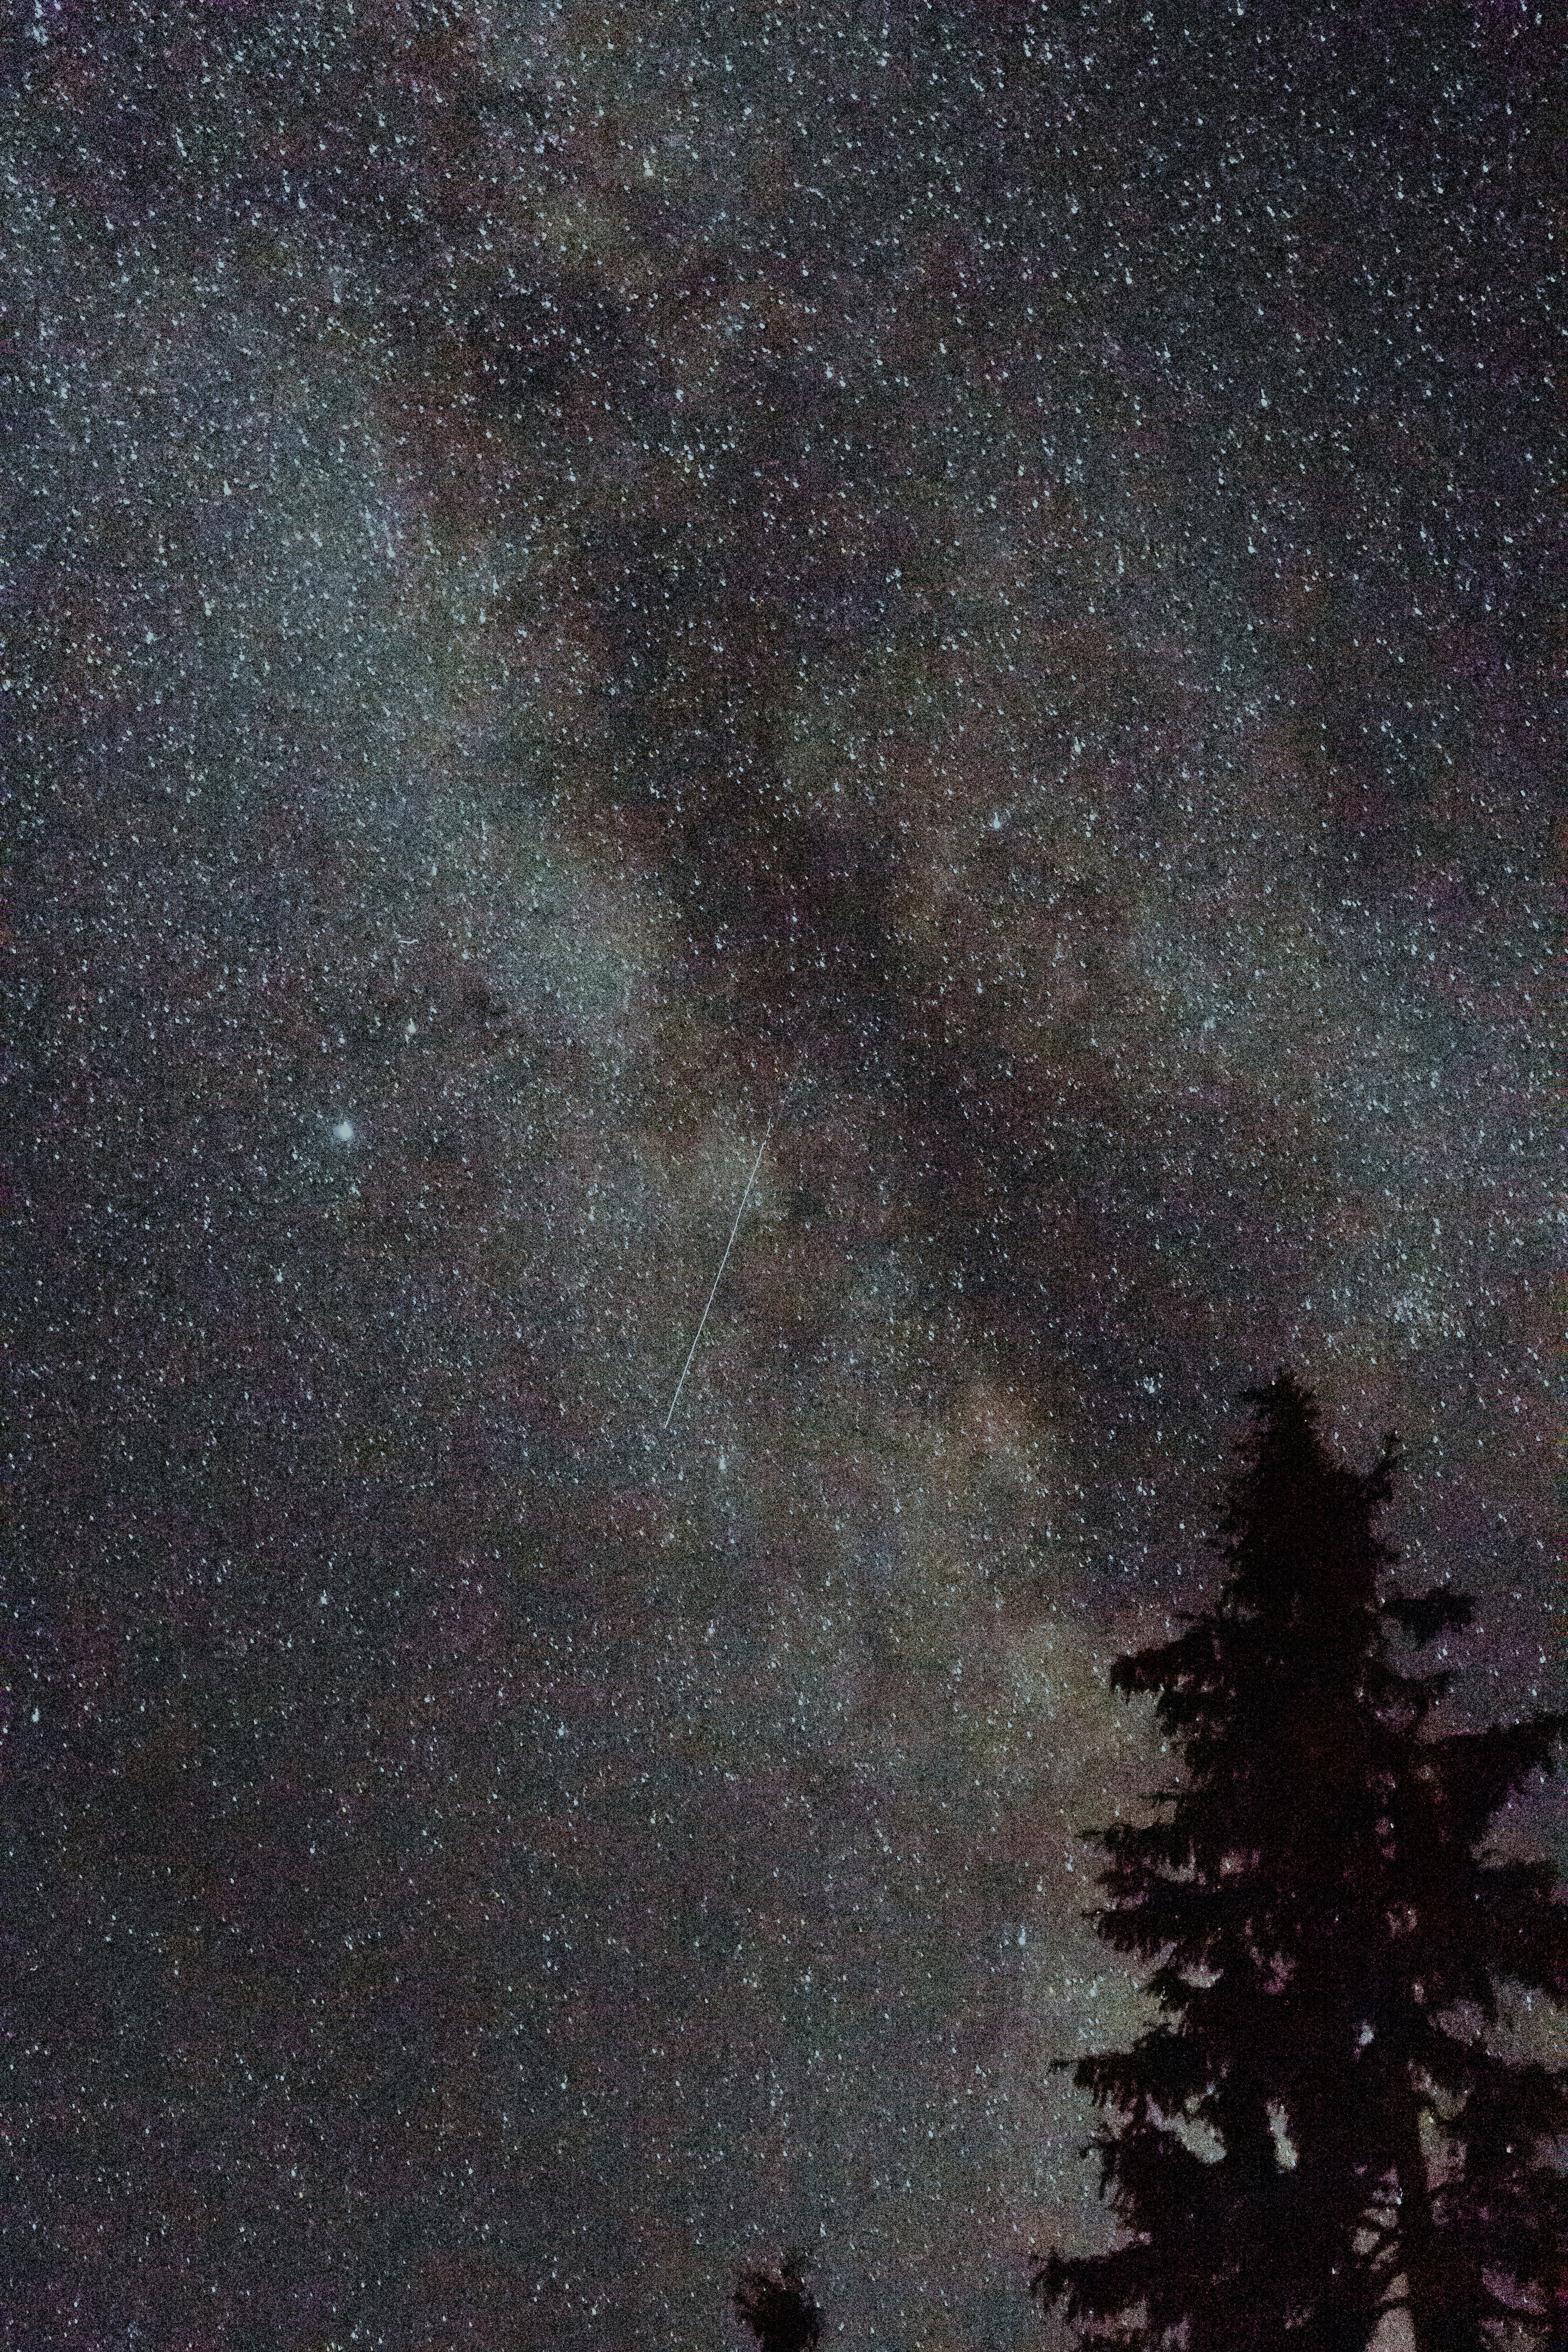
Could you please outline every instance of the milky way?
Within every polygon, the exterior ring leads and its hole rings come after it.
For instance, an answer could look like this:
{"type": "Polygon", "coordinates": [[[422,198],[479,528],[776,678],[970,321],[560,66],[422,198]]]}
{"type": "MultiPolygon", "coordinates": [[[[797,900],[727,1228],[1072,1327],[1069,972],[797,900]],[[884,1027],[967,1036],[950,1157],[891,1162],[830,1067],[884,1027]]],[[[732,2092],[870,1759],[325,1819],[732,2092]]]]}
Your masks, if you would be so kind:
{"type": "MultiPolygon", "coordinates": [[[[1108,1662],[1208,1588],[1204,1544],[1247,1387],[1288,1361],[1358,1464],[1394,1424],[1409,1456],[1390,1532],[1481,1599],[1451,1706],[1509,1715],[1562,1693],[1549,1495],[1552,1219],[1546,903],[1560,729],[1548,682],[1562,425],[1546,373],[1561,308],[1551,137],[1562,55],[1531,9],[1503,5],[753,5],[40,4],[4,36],[9,236],[7,700],[17,940],[16,1548],[6,1587],[16,2269],[4,2334],[22,2352],[713,2347],[738,2264],[796,2243],[846,2343],[941,2352],[1030,2340],[1028,2247],[1103,2232],[1078,2098],[1048,2067],[1135,2020],[1128,1976],[1085,1927],[1094,1825],[1167,1770],[1146,1717],[1105,1696],[1108,1662]]],[[[1535,1791],[1512,1832],[1540,1843],[1554,1818],[1535,1791]]]]}

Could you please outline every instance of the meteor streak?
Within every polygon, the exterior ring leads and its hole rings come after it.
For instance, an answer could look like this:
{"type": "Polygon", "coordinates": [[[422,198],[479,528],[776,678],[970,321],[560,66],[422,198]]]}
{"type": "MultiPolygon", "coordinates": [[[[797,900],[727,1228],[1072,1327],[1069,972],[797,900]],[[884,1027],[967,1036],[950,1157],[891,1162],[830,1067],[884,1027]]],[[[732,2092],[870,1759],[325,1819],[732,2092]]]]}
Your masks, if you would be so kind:
{"type": "Polygon", "coordinates": [[[747,1201],[773,1126],[794,1083],[793,1072],[767,1123],[737,1207],[727,1243],[690,1346],[674,1391],[663,1426],[666,1433],[669,1429],[683,1385],[698,1349],[707,1319],[734,1244],[747,1201]]]}

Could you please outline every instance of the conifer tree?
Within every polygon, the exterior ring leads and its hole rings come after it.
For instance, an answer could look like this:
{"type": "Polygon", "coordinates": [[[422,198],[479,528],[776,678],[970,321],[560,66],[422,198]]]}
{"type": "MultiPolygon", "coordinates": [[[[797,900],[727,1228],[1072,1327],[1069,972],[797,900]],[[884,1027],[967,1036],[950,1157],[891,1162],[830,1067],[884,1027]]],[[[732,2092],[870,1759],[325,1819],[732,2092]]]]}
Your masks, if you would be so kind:
{"type": "Polygon", "coordinates": [[[1121,1694],[1148,1694],[1184,1768],[1179,1786],[1157,1794],[1155,1819],[1093,1832],[1107,1857],[1097,1929],[1116,1949],[1158,1963],[1146,1982],[1163,2014],[1131,2049],[1084,2058],[1075,2076],[1110,2119],[1097,2139],[1102,2186],[1128,2237],[1110,2254],[1045,2260],[1034,2286],[1079,2325],[1083,2342],[1143,2352],[1225,2352],[1284,2344],[1306,2352],[1360,2352],[1391,2305],[1406,2307],[1416,2352],[1481,2352],[1513,2326],[1540,2342],[1568,2233],[1568,2189],[1552,2148],[1568,2128],[1568,2075],[1509,2053],[1504,1990],[1568,1999],[1568,1918],[1546,1864],[1486,1858],[1487,1831],[1508,1797],[1551,1759],[1568,1716],[1446,1733],[1429,1720],[1449,1676],[1408,1671],[1394,1654],[1468,1624],[1472,1602],[1446,1588],[1414,1597],[1389,1581],[1394,1556],[1373,1531],[1399,1463],[1392,1438],[1365,1475],[1336,1463],[1321,1442],[1313,1397],[1283,1371],[1261,1392],[1215,1542],[1226,1567],[1217,1603],[1171,1641],[1119,1659],[1110,1680],[1121,1694]]]}
{"type": "Polygon", "coordinates": [[[803,2258],[793,2251],[786,2253],[776,2273],[758,2266],[742,2274],[732,2297],[735,2315],[757,2338],[759,2352],[809,2352],[820,2340],[823,2315],[805,2284],[803,2258]]]}

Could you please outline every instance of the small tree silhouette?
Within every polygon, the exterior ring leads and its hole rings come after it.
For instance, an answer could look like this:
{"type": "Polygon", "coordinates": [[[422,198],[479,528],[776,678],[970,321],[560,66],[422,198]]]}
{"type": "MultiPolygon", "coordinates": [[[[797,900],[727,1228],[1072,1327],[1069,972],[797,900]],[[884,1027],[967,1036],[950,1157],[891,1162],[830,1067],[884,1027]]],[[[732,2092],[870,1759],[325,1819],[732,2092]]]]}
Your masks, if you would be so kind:
{"type": "Polygon", "coordinates": [[[822,2330],[822,2314],[804,2285],[804,2259],[794,2250],[787,2252],[776,2272],[757,2266],[743,2273],[734,2292],[733,2307],[738,2319],[756,2336],[761,2352],[803,2352],[818,2343],[822,2330]]]}

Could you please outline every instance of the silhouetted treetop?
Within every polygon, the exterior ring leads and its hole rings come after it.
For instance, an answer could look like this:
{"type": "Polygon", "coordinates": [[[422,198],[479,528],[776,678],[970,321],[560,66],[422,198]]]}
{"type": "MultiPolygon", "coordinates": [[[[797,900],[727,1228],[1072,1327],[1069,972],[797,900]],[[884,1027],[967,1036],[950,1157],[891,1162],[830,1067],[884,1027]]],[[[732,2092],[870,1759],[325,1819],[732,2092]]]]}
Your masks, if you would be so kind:
{"type": "Polygon", "coordinates": [[[1145,1983],[1163,2016],[1131,2049],[1084,2057],[1075,2079],[1113,2120],[1096,2137],[1102,2187],[1129,2240],[1106,2256],[1051,2255],[1037,2267],[1036,2292],[1063,2305],[1087,2344],[1131,2352],[1364,2352],[1390,2309],[1405,2310],[1417,2352],[1474,2352],[1541,2335],[1568,2231],[1568,2187],[1554,2153],[1568,2126],[1568,2072],[1507,2057],[1496,2042],[1500,1986],[1568,1999],[1568,1934],[1548,1864],[1485,1858],[1479,1849],[1497,1811],[1532,1772],[1550,1766],[1568,1717],[1441,1734],[1429,1722],[1448,1675],[1408,1673],[1388,1646],[1394,1633],[1418,1647],[1471,1622],[1470,1600],[1442,1586],[1413,1597],[1390,1581],[1395,1556],[1373,1529],[1401,1462],[1392,1436],[1364,1474],[1328,1453],[1311,1393],[1283,1370],[1260,1392],[1213,1542],[1226,1567],[1217,1601],[1178,1635],[1116,1661],[1112,1687],[1150,1697],[1184,1769],[1148,1822],[1120,1822],[1095,1834],[1106,1858],[1097,1929],[1116,1949],[1155,1963],[1145,1983]]]}
{"type": "Polygon", "coordinates": [[[743,2273],[734,2292],[733,2307],[738,2319],[755,2336],[762,2352],[803,2352],[818,2342],[822,2332],[822,2314],[805,2286],[803,2258],[794,2251],[787,2252],[775,2272],[758,2265],[743,2273]]]}

